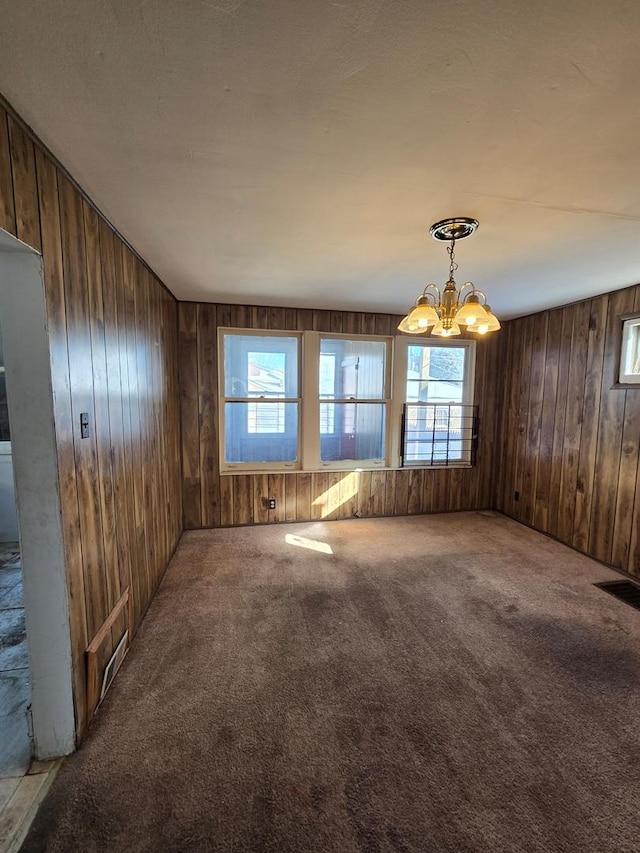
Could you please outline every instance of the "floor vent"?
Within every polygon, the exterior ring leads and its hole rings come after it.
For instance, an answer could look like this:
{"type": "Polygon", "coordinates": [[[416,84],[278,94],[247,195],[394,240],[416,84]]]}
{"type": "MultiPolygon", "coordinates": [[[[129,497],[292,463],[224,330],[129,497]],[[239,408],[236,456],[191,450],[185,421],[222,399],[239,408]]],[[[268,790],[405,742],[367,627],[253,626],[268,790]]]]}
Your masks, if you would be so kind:
{"type": "Polygon", "coordinates": [[[622,581],[604,582],[593,584],[596,586],[635,608],[640,610],[640,587],[634,583],[626,580],[620,580],[622,581]]]}

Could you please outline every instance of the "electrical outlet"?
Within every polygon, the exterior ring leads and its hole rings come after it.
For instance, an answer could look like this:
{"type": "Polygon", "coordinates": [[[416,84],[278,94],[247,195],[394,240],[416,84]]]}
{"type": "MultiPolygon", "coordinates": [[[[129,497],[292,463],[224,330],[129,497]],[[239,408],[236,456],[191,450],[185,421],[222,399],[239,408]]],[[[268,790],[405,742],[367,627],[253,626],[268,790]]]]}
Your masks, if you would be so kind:
{"type": "Polygon", "coordinates": [[[275,510],[276,508],[276,499],[272,498],[268,498],[268,509],[271,510],[275,510]]]}

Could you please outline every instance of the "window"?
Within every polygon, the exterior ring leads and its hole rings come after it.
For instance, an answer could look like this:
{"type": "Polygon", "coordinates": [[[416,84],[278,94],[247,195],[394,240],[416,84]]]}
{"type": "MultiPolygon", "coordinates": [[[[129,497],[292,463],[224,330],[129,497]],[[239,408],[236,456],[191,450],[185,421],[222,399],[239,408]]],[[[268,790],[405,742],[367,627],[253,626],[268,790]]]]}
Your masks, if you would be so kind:
{"type": "Polygon", "coordinates": [[[463,463],[470,461],[475,424],[470,400],[468,376],[469,348],[468,344],[437,346],[428,341],[409,344],[407,350],[407,366],[402,457],[404,465],[463,463]]]}
{"type": "Polygon", "coordinates": [[[468,419],[472,401],[474,343],[469,341],[442,344],[438,341],[307,332],[297,333],[220,329],[220,387],[223,391],[220,408],[221,470],[298,470],[347,469],[408,465],[471,464],[471,429],[468,419]]]}
{"type": "Polygon", "coordinates": [[[223,464],[267,465],[295,464],[298,459],[299,389],[299,337],[294,335],[242,334],[227,333],[223,337],[224,345],[222,354],[224,398],[223,464]]]}
{"type": "Polygon", "coordinates": [[[409,466],[471,464],[476,434],[477,420],[473,405],[473,341],[463,341],[441,345],[427,339],[417,342],[413,340],[407,342],[405,385],[402,442],[402,465],[409,466]]]}
{"type": "Polygon", "coordinates": [[[332,336],[320,336],[319,371],[320,462],[324,464],[351,461],[383,463],[386,457],[385,432],[387,401],[387,340],[351,339],[332,336]]]}
{"type": "Polygon", "coordinates": [[[640,384],[640,316],[623,318],[622,337],[622,344],[619,373],[619,382],[622,384],[640,384]]]}

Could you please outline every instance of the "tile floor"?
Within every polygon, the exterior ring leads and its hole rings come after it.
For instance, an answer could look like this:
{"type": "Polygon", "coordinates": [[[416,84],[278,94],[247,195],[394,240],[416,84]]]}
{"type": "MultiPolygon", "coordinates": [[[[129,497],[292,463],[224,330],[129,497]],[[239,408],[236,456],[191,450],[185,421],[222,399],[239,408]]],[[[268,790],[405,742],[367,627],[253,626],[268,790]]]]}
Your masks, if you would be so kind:
{"type": "Polygon", "coordinates": [[[29,675],[22,591],[22,573],[18,543],[0,543],[0,853],[13,853],[19,849],[31,821],[59,766],[59,762],[32,762],[27,720],[27,708],[29,701],[29,675]]]}
{"type": "Polygon", "coordinates": [[[22,574],[19,549],[17,543],[0,543],[0,724],[2,731],[0,742],[0,779],[25,776],[31,760],[31,747],[27,725],[27,708],[29,701],[29,675],[22,590],[22,574]]]}

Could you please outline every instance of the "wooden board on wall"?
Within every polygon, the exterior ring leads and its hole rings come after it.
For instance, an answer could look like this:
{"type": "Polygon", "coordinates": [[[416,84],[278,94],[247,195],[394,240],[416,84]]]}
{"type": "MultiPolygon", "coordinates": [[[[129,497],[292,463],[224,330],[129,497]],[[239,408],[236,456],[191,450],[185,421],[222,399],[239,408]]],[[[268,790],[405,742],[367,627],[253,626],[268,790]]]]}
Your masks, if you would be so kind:
{"type": "Polygon", "coordinates": [[[501,344],[505,369],[501,399],[506,406],[497,439],[506,449],[495,494],[495,506],[520,521],[552,535],[587,554],[637,576],[640,572],[638,507],[640,503],[639,454],[640,432],[640,388],[616,388],[622,316],[640,308],[640,285],[530,317],[509,322],[501,344]],[[524,499],[513,500],[514,492],[525,489],[524,499]],[[544,370],[523,368],[544,363],[544,370]],[[546,323],[548,335],[536,334],[546,323]]]}
{"type": "Polygon", "coordinates": [[[0,226],[42,252],[50,343],[59,475],[69,598],[77,733],[80,738],[87,728],[85,651],[125,587],[131,584],[137,625],[170,558],[182,529],[177,338],[177,303],[18,119],[0,107],[0,226]],[[79,438],[79,413],[90,414],[90,438],[79,438]]]}

